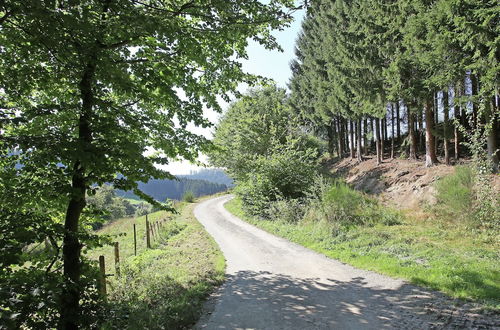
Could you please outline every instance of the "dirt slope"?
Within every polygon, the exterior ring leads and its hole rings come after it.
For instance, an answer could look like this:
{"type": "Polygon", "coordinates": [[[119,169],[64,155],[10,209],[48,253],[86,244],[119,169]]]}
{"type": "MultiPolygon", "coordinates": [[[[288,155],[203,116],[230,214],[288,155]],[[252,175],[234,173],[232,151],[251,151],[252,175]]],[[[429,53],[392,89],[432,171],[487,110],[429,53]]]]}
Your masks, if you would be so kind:
{"type": "Polygon", "coordinates": [[[433,204],[435,201],[433,184],[440,178],[454,172],[454,167],[441,164],[430,168],[425,168],[422,161],[413,161],[398,159],[389,160],[391,159],[384,160],[382,164],[377,166],[375,157],[359,163],[355,160],[345,159],[338,163],[329,166],[331,173],[343,176],[349,184],[353,185],[354,188],[368,193],[378,195],[381,200],[386,203],[399,208],[408,209],[414,209],[419,207],[426,203],[433,204]]]}

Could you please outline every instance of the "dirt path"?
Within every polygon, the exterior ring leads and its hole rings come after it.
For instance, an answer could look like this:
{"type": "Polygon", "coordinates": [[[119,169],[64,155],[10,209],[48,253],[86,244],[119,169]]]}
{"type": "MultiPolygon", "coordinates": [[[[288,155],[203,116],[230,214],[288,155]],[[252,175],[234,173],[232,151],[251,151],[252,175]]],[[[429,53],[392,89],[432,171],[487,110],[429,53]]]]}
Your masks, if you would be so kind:
{"type": "Polygon", "coordinates": [[[203,202],[195,208],[195,215],[220,246],[227,260],[227,281],[212,300],[211,311],[196,324],[195,329],[382,329],[386,328],[411,329],[468,328],[477,329],[497,328],[492,324],[453,308],[443,308],[450,303],[444,296],[409,284],[403,281],[354,268],[272,235],[242,221],[225,210],[223,205],[232,196],[223,196],[203,202]]]}

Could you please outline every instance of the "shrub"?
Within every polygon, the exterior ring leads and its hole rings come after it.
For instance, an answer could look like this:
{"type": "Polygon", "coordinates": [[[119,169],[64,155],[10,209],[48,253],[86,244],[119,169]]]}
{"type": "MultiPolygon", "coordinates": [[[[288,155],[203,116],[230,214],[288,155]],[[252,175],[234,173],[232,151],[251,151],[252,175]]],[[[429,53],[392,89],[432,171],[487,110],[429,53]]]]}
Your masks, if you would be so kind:
{"type": "Polygon", "coordinates": [[[305,213],[307,200],[303,198],[299,199],[292,199],[288,200],[284,199],[278,200],[270,203],[268,211],[268,218],[281,222],[286,223],[297,223],[304,217],[305,213]]]}
{"type": "Polygon", "coordinates": [[[182,200],[185,202],[189,203],[193,203],[195,199],[195,196],[193,192],[189,190],[183,194],[182,200]]]}
{"type": "Polygon", "coordinates": [[[254,168],[252,172],[248,174],[247,178],[239,183],[236,189],[236,193],[241,197],[244,209],[252,215],[259,216],[263,218],[269,218],[269,210],[272,203],[278,201],[304,198],[308,190],[312,188],[317,171],[317,150],[313,149],[301,149],[302,146],[296,145],[297,140],[289,140],[286,145],[278,145],[273,148],[273,152],[266,156],[261,156],[256,159],[254,168]]]}
{"type": "Polygon", "coordinates": [[[327,182],[321,178],[317,183],[317,191],[311,195],[308,209],[304,218],[309,221],[324,222],[332,226],[332,233],[338,234],[342,228],[359,225],[373,225],[377,223],[388,225],[395,225],[401,222],[400,215],[389,209],[382,206],[375,200],[362,193],[351,188],[346,183],[339,181],[327,182]]]}

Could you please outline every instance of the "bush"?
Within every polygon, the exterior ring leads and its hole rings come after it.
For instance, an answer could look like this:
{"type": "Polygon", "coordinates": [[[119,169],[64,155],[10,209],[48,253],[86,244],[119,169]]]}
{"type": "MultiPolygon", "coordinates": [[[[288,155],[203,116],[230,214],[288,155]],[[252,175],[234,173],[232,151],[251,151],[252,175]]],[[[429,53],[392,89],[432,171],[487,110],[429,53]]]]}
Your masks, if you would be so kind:
{"type": "Polygon", "coordinates": [[[386,225],[395,225],[401,223],[400,215],[393,211],[380,205],[377,201],[369,197],[364,194],[349,187],[346,183],[339,181],[335,181],[328,183],[323,179],[317,180],[316,190],[311,196],[308,208],[304,218],[307,221],[323,222],[333,226],[332,233],[338,234],[341,228],[349,227],[359,225],[372,225],[379,223],[386,225]]]}
{"type": "Polygon", "coordinates": [[[305,213],[307,200],[303,198],[299,199],[294,199],[286,200],[284,199],[276,201],[270,203],[268,213],[269,218],[280,222],[287,223],[297,223],[304,217],[305,213]]]}
{"type": "Polygon", "coordinates": [[[281,200],[288,200],[304,198],[308,190],[312,188],[317,171],[317,150],[311,149],[301,150],[299,146],[296,144],[297,140],[289,140],[286,145],[275,146],[273,152],[266,156],[261,156],[257,158],[253,171],[248,175],[246,180],[240,181],[236,189],[236,193],[242,198],[244,210],[252,215],[264,218],[270,218],[269,212],[272,203],[281,200]]]}
{"type": "Polygon", "coordinates": [[[191,191],[186,191],[183,195],[182,200],[185,202],[189,203],[193,203],[195,199],[195,196],[193,192],[191,191]]]}

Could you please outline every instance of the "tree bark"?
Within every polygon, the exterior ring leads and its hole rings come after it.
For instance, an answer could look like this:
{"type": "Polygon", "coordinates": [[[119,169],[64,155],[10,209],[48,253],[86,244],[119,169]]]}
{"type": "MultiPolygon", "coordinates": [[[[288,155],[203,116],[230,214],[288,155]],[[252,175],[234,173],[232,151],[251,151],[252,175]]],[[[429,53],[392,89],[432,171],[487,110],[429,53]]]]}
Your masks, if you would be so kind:
{"type": "MultiPolygon", "coordinates": [[[[85,198],[88,185],[85,176],[85,166],[81,161],[76,159],[73,166],[72,185],[72,194],[67,207],[64,226],[65,230],[63,241],[63,265],[64,285],[62,291],[61,299],[60,328],[67,330],[78,329],[80,316],[79,304],[81,293],[81,285],[80,281],[81,273],[80,255],[81,251],[81,244],[78,237],[79,220],[86,203],[85,198]]],[[[82,103],[78,126],[78,138],[82,153],[88,153],[92,142],[92,134],[90,126],[90,119],[94,102],[93,97],[92,84],[96,67],[92,61],[86,67],[80,82],[80,91],[82,103]]]]}
{"type": "Polygon", "coordinates": [[[335,157],[334,156],[335,148],[335,136],[336,138],[335,129],[335,121],[334,123],[333,119],[331,123],[327,125],[326,130],[327,128],[328,144],[328,150],[331,158],[335,157]]]}
{"type": "Polygon", "coordinates": [[[357,130],[357,158],[358,162],[361,162],[363,160],[362,155],[362,145],[361,141],[362,141],[361,121],[360,118],[357,122],[356,126],[357,130]]]}
{"type": "Polygon", "coordinates": [[[351,120],[349,120],[349,126],[350,144],[350,155],[351,159],[353,159],[355,158],[354,141],[354,134],[353,121],[351,120]]]}
{"type": "Polygon", "coordinates": [[[407,112],[408,118],[408,133],[410,142],[410,146],[409,159],[412,160],[417,160],[417,138],[415,132],[415,114],[410,110],[410,106],[406,105],[407,112]]]}
{"type": "Polygon", "coordinates": [[[392,104],[391,105],[391,159],[394,159],[394,152],[395,134],[395,112],[395,107],[394,103],[392,104]]]}
{"type": "MultiPolygon", "coordinates": [[[[434,101],[433,105],[434,113],[434,126],[432,127],[438,127],[439,121],[438,115],[439,111],[439,105],[438,92],[437,92],[435,93],[434,94],[434,101]]],[[[437,135],[434,136],[435,144],[434,142],[435,153],[437,156],[438,152],[438,149],[439,139],[437,135]]]]}
{"type": "Polygon", "coordinates": [[[399,99],[396,103],[396,114],[397,136],[396,134],[398,142],[399,141],[401,136],[401,127],[400,112],[400,108],[399,99]]]}
{"type": "Polygon", "coordinates": [[[498,173],[499,169],[499,152],[497,142],[497,135],[499,123],[498,122],[498,114],[499,110],[495,103],[495,99],[492,99],[490,105],[490,111],[488,120],[491,124],[491,127],[488,133],[487,138],[487,146],[488,158],[490,159],[492,166],[492,173],[498,173]]]}
{"type": "Polygon", "coordinates": [[[338,156],[340,159],[342,158],[344,154],[343,143],[343,133],[340,118],[337,117],[336,121],[338,129],[337,128],[338,134],[338,156]]]}
{"type": "Polygon", "coordinates": [[[385,142],[384,144],[384,131],[383,126],[384,120],[382,119],[377,119],[379,127],[379,132],[380,150],[380,154],[381,160],[384,160],[385,142]]]}
{"type": "Polygon", "coordinates": [[[426,136],[426,153],[425,166],[428,167],[432,166],[438,163],[435,151],[435,140],[432,131],[434,127],[434,116],[432,102],[431,98],[427,98],[425,104],[425,116],[426,132],[425,130],[426,136]]]}
{"type": "Polygon", "coordinates": [[[454,126],[454,156],[455,160],[458,160],[460,155],[459,154],[460,149],[459,148],[459,138],[460,140],[458,123],[462,122],[461,121],[460,113],[461,111],[461,105],[457,104],[456,98],[461,96],[460,88],[458,86],[455,88],[454,99],[453,98],[454,113],[455,121],[457,122],[454,126]]]}
{"type": "MultiPolygon", "coordinates": [[[[478,100],[476,99],[472,101],[472,119],[473,129],[477,129],[478,127],[478,100]]],[[[476,76],[476,75],[471,74],[470,76],[471,82],[471,92],[473,97],[478,95],[479,88],[478,84],[478,80],[476,76]]]]}
{"type": "Polygon", "coordinates": [[[367,118],[364,118],[363,125],[364,135],[363,133],[364,145],[364,150],[365,156],[368,156],[369,150],[368,143],[369,143],[367,138],[368,130],[368,122],[367,118]]]}
{"type": "Polygon", "coordinates": [[[444,153],[445,163],[446,165],[450,165],[449,141],[449,99],[448,92],[449,94],[449,90],[448,88],[443,91],[443,106],[444,120],[443,124],[444,142],[444,153]]]}
{"type": "Polygon", "coordinates": [[[418,114],[418,129],[417,131],[419,144],[418,145],[418,150],[420,150],[420,152],[423,148],[424,127],[423,122],[424,112],[422,111],[421,110],[418,114]]]}
{"type": "Polygon", "coordinates": [[[377,118],[375,120],[375,131],[376,147],[376,151],[377,165],[380,165],[382,161],[381,143],[380,134],[380,120],[381,119],[377,118]]]}

